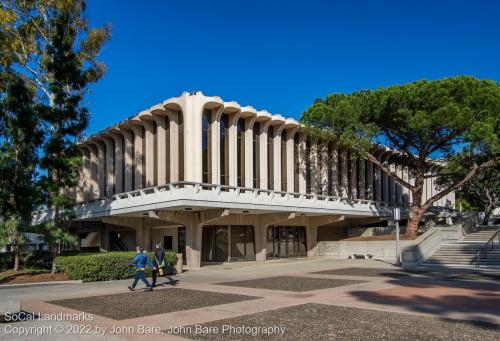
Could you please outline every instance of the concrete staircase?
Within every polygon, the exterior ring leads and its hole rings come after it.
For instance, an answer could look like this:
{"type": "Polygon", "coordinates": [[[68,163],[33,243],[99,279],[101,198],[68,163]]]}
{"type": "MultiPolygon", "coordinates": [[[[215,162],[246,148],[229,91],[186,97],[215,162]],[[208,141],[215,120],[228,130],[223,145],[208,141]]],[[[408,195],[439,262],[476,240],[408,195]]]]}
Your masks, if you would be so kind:
{"type": "MultiPolygon", "coordinates": [[[[466,268],[475,267],[475,262],[477,253],[494,234],[497,229],[489,228],[482,228],[481,230],[466,235],[461,241],[453,243],[443,244],[433,252],[433,255],[420,265],[424,266],[435,266],[458,267],[464,267],[466,268]]],[[[500,269],[500,247],[497,243],[496,246],[488,252],[487,257],[485,255],[481,256],[480,262],[481,268],[496,268],[500,269]]]]}

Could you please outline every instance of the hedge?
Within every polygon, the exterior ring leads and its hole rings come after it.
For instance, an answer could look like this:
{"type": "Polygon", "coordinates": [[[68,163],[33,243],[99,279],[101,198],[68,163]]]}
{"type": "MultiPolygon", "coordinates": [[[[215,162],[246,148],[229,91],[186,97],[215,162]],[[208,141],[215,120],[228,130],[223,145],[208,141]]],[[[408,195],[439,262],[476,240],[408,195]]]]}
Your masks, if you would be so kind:
{"type": "MultiPolygon", "coordinates": [[[[59,272],[65,272],[71,280],[81,280],[84,282],[89,282],[113,280],[127,279],[133,277],[135,273],[135,269],[131,264],[132,259],[136,254],[136,252],[118,252],[96,253],[83,253],[78,255],[68,256],[60,256],[56,258],[56,267],[59,272]]],[[[166,261],[172,258],[170,252],[166,252],[166,261]]],[[[146,254],[151,261],[153,258],[153,253],[147,252],[146,254]]],[[[146,273],[147,277],[151,275],[151,269],[147,268],[146,273]]]]}

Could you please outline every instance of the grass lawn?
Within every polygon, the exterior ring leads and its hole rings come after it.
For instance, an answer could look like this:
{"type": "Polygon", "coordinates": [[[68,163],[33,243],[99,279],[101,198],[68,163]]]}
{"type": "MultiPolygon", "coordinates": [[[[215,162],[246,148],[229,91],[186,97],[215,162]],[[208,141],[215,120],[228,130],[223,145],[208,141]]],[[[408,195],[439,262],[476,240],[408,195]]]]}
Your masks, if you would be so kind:
{"type": "Polygon", "coordinates": [[[10,270],[2,270],[0,273],[0,284],[10,284],[31,283],[53,281],[61,281],[68,280],[67,275],[63,273],[51,274],[49,270],[41,269],[22,269],[18,271],[10,270]]]}

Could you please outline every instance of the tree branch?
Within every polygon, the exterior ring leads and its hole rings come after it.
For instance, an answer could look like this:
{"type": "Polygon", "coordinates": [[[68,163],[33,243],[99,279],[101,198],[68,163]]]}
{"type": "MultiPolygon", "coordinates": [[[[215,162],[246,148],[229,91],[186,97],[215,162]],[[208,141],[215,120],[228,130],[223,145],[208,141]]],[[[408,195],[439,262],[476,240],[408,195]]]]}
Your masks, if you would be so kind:
{"type": "Polygon", "coordinates": [[[500,156],[497,156],[480,165],[474,165],[462,180],[452,185],[428,199],[423,206],[426,207],[430,207],[433,203],[446,195],[462,186],[469,181],[481,170],[490,167],[494,166],[496,162],[500,161],[500,156]]]}

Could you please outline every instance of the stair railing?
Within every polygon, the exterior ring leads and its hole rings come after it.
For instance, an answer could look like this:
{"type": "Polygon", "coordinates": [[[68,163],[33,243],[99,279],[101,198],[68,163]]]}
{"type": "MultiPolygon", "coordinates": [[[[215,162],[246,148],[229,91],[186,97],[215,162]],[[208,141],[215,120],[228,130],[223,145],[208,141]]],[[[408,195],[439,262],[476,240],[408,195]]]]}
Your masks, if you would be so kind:
{"type": "Polygon", "coordinates": [[[499,245],[500,247],[500,229],[499,229],[495,231],[495,232],[492,236],[477,253],[476,256],[476,267],[479,268],[480,266],[480,260],[482,255],[484,255],[486,259],[487,257],[488,251],[489,251],[495,247],[495,245],[499,245]],[[495,242],[496,239],[496,244],[495,242]]]}

